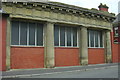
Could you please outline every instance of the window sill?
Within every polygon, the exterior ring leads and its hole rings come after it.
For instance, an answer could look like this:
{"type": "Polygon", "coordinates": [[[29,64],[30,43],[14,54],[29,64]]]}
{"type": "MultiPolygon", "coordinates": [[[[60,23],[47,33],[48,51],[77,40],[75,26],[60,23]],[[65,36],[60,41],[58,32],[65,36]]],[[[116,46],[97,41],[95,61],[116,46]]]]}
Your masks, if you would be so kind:
{"type": "Polygon", "coordinates": [[[114,44],[120,44],[120,42],[114,42],[114,44]]]}
{"type": "Polygon", "coordinates": [[[116,37],[118,37],[118,35],[113,36],[116,37]]]}
{"type": "Polygon", "coordinates": [[[30,46],[18,45],[11,45],[11,47],[29,47],[30,48],[41,47],[41,48],[45,46],[30,46]]]}
{"type": "Polygon", "coordinates": [[[72,48],[80,48],[78,47],[64,47],[60,46],[60,47],[59,46],[55,46],[55,48],[70,48],[74,49],[72,48]]]}
{"type": "Polygon", "coordinates": [[[103,49],[105,47],[87,47],[90,48],[94,48],[95,50],[95,48],[99,49],[103,49]]]}

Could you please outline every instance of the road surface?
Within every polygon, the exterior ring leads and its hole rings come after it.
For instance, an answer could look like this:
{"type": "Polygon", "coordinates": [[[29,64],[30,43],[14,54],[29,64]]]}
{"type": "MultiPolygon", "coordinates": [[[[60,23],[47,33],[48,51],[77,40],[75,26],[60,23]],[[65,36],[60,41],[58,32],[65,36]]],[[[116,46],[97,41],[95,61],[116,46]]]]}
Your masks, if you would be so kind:
{"type": "Polygon", "coordinates": [[[21,76],[18,78],[118,78],[118,66],[113,66],[115,67],[111,67],[100,69],[92,69],[84,71],[83,69],[83,71],[79,70],[68,71],[58,72],[47,73],[38,75],[26,76],[21,76]]]}

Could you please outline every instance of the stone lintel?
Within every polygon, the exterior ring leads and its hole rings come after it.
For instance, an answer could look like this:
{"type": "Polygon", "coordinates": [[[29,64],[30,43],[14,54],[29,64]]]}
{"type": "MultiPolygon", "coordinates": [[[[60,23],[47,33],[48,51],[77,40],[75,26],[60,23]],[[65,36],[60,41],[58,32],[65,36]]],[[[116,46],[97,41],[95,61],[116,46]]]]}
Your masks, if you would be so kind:
{"type": "Polygon", "coordinates": [[[55,20],[47,18],[38,17],[36,16],[37,17],[33,16],[35,17],[30,16],[16,15],[10,15],[11,18],[17,18],[28,19],[35,20],[44,21],[58,23],[69,24],[70,25],[83,26],[89,28],[96,28],[108,30],[111,30],[112,29],[111,25],[110,27],[105,26],[95,25],[83,23],[73,22],[69,21],[55,20]]]}

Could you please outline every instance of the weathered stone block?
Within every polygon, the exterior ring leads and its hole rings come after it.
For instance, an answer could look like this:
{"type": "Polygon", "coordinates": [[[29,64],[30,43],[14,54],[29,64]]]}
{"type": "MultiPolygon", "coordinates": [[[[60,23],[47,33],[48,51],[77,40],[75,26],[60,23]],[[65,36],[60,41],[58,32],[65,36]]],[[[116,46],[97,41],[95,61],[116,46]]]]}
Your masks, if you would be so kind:
{"type": "Polygon", "coordinates": [[[32,15],[33,10],[31,9],[26,9],[25,11],[26,15],[32,15]]]}
{"type": "Polygon", "coordinates": [[[3,7],[4,11],[6,11],[8,13],[12,13],[12,7],[8,7],[6,5],[4,9],[3,7]]]}
{"type": "Polygon", "coordinates": [[[53,12],[50,13],[50,18],[55,19],[57,19],[57,13],[53,12]]]}
{"type": "Polygon", "coordinates": [[[49,18],[50,16],[50,12],[44,11],[43,10],[43,15],[42,16],[49,18]]]}
{"type": "Polygon", "coordinates": [[[24,16],[25,10],[26,9],[21,8],[16,8],[16,14],[23,14],[24,16]]]}
{"type": "Polygon", "coordinates": [[[33,12],[33,16],[41,16],[41,11],[36,10],[33,12]]]}

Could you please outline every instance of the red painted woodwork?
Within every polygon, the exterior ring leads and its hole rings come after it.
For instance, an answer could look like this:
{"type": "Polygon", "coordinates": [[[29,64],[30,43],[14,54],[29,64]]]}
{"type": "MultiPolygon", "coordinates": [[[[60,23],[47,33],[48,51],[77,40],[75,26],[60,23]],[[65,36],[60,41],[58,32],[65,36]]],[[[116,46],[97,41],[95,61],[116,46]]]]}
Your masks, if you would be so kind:
{"type": "Polygon", "coordinates": [[[0,27],[0,60],[1,58],[0,63],[0,71],[5,71],[6,69],[6,30],[7,22],[6,17],[3,16],[1,20],[0,18],[0,25],[3,25],[1,26],[0,27]]]}
{"type": "Polygon", "coordinates": [[[88,63],[91,64],[100,64],[105,63],[105,58],[104,54],[105,52],[104,48],[89,48],[88,51],[88,63]]]}
{"type": "Polygon", "coordinates": [[[12,47],[11,50],[11,69],[22,69],[37,68],[43,68],[44,66],[44,48],[42,47],[12,47]]]}
{"type": "Polygon", "coordinates": [[[59,47],[55,48],[55,66],[58,66],[56,67],[61,66],[73,66],[80,65],[79,60],[80,62],[79,55],[79,48],[66,48],[62,47],[59,47]]]}

